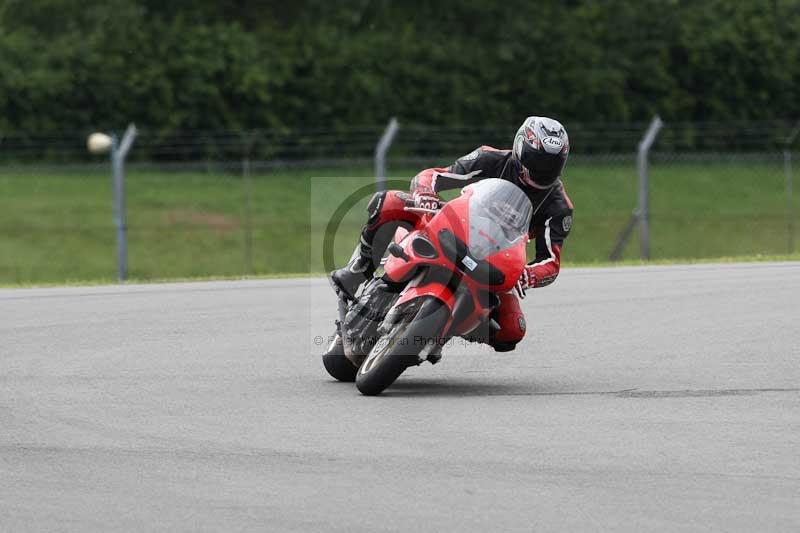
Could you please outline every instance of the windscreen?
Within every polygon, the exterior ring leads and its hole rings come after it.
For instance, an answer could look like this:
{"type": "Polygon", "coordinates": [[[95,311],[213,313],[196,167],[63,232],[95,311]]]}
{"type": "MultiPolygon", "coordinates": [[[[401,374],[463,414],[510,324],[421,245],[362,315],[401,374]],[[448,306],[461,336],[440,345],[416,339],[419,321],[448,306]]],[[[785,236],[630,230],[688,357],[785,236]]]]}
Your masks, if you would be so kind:
{"type": "Polygon", "coordinates": [[[471,185],[473,193],[469,205],[469,216],[470,226],[468,246],[472,255],[479,260],[517,244],[528,231],[532,214],[532,205],[523,191],[511,182],[498,179],[486,179],[471,185]]]}

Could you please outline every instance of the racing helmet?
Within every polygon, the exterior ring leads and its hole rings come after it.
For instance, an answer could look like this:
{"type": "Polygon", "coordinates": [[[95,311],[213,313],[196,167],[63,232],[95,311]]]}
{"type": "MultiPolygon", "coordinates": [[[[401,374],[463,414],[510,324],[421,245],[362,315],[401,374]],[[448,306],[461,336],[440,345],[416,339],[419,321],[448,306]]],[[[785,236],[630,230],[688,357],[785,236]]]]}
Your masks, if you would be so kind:
{"type": "Polygon", "coordinates": [[[521,181],[526,185],[538,188],[551,188],[560,176],[569,154],[569,141],[567,133],[562,124],[556,120],[545,117],[531,116],[526,119],[516,133],[513,146],[513,156],[521,165],[521,181]]]}

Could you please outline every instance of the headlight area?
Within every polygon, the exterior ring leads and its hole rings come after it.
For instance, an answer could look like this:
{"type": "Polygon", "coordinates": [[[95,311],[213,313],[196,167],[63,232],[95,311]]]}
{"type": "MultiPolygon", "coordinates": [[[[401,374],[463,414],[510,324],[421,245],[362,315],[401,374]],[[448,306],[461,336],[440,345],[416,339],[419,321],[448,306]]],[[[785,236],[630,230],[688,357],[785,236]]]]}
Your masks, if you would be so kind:
{"type": "Polygon", "coordinates": [[[412,249],[417,256],[429,259],[437,258],[439,254],[437,252],[434,246],[427,238],[417,235],[412,242],[412,249]]]}

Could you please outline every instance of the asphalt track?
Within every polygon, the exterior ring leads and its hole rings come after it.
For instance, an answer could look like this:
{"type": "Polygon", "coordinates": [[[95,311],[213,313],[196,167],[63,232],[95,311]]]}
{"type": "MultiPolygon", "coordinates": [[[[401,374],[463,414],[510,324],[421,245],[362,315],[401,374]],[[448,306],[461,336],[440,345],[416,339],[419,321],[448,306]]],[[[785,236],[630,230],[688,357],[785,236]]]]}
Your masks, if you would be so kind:
{"type": "Polygon", "coordinates": [[[555,286],[533,292],[522,304],[529,317],[529,336],[517,352],[499,355],[480,346],[449,346],[440,365],[411,369],[381,398],[361,397],[352,385],[331,381],[320,364],[315,337],[329,335],[336,305],[324,280],[282,280],[72,288],[0,290],[0,531],[461,531],[654,530],[799,531],[800,522],[800,263],[565,270],[555,286]]]}

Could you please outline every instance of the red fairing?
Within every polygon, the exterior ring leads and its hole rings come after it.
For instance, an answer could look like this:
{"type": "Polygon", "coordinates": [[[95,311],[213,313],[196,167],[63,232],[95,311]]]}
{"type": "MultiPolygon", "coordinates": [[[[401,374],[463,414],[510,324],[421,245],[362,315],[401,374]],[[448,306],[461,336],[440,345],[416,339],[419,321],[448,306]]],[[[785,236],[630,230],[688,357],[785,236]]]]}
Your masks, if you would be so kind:
{"type": "Polygon", "coordinates": [[[408,256],[415,260],[409,261],[390,255],[387,258],[384,268],[386,276],[393,282],[399,282],[408,279],[409,274],[412,273],[417,266],[419,261],[410,245],[411,240],[418,234],[420,230],[416,229],[410,232],[407,231],[403,228],[398,228],[394,241],[404,248],[408,256]],[[401,233],[401,230],[406,233],[401,233]]]}
{"type": "Polygon", "coordinates": [[[423,170],[415,176],[411,182],[410,189],[412,193],[417,192],[422,192],[435,193],[436,189],[436,174],[447,172],[447,168],[437,167],[423,170]]]}
{"type": "Polygon", "coordinates": [[[527,239],[523,239],[517,245],[497,253],[486,258],[487,261],[500,270],[506,273],[506,282],[500,287],[495,287],[496,290],[512,290],[524,270],[518,265],[524,265],[526,260],[526,249],[527,239]]]}
{"type": "Polygon", "coordinates": [[[558,245],[553,245],[550,247],[551,257],[543,261],[529,265],[529,271],[533,272],[532,281],[533,283],[532,288],[544,287],[552,283],[558,276],[560,269],[560,257],[561,247],[558,245]]]}
{"type": "Polygon", "coordinates": [[[432,283],[420,286],[416,285],[410,286],[403,290],[399,299],[394,306],[400,306],[405,303],[419,297],[426,296],[431,296],[443,302],[450,309],[451,314],[455,304],[454,293],[446,286],[436,283],[432,283]]]}
{"type": "Polygon", "coordinates": [[[404,248],[406,254],[411,260],[407,261],[390,255],[384,267],[387,277],[395,283],[405,279],[419,264],[433,264],[453,270],[459,268],[446,259],[436,236],[441,229],[448,229],[464,242],[467,238],[463,226],[467,219],[462,216],[462,211],[467,211],[472,191],[466,190],[457,198],[444,205],[440,212],[434,216],[429,214],[421,216],[413,213],[416,218],[414,231],[402,236],[402,240],[394,240],[404,248]],[[437,257],[432,259],[417,256],[411,245],[412,240],[423,228],[437,251],[437,257]]]}
{"type": "Polygon", "coordinates": [[[504,302],[497,319],[504,323],[505,336],[497,338],[504,342],[516,342],[524,336],[525,322],[515,296],[508,292],[516,283],[523,271],[526,259],[525,246],[528,238],[523,238],[515,245],[488,256],[484,260],[503,273],[505,281],[501,284],[490,285],[484,280],[470,276],[462,263],[454,264],[444,251],[438,236],[443,229],[449,231],[459,240],[466,243],[469,238],[469,204],[474,191],[471,187],[463,188],[461,195],[447,203],[436,215],[426,213],[419,216],[411,232],[397,230],[394,241],[402,247],[404,254],[390,255],[384,266],[385,278],[396,283],[408,282],[395,306],[399,306],[409,301],[425,296],[433,297],[441,301],[451,310],[451,320],[456,304],[456,297],[451,286],[437,279],[428,280],[424,277],[415,277],[419,267],[434,267],[453,272],[460,285],[466,289],[472,300],[471,311],[467,316],[459,317],[458,323],[448,325],[444,330],[456,335],[471,331],[482,323],[486,323],[492,310],[480,296],[480,291],[492,291],[504,302]],[[437,253],[422,257],[416,253],[413,242],[418,235],[428,240],[437,253]]]}

